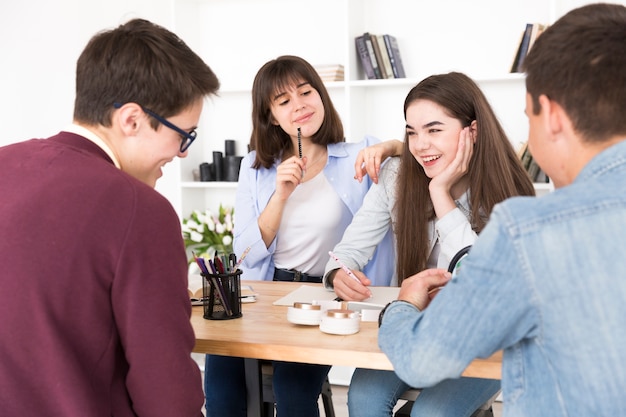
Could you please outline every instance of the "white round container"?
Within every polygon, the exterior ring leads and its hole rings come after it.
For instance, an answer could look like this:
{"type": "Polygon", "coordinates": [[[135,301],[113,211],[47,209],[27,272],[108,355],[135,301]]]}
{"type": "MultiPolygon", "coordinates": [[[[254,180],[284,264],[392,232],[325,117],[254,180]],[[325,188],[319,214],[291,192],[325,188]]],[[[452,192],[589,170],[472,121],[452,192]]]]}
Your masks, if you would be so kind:
{"type": "Polygon", "coordinates": [[[322,310],[320,305],[313,304],[311,303],[295,302],[293,306],[288,307],[287,319],[290,323],[302,325],[319,325],[322,315],[322,310]]]}
{"type": "Polygon", "coordinates": [[[319,326],[321,331],[325,333],[340,335],[348,335],[357,333],[360,328],[360,317],[358,313],[352,310],[338,309],[332,309],[326,311],[322,316],[321,321],[319,326]]]}

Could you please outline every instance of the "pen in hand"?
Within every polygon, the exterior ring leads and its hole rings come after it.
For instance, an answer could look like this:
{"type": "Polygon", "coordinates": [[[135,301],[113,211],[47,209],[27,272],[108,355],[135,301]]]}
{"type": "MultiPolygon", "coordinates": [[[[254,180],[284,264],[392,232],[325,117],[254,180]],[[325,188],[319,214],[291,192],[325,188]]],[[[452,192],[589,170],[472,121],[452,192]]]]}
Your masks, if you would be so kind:
{"type": "MultiPolygon", "coordinates": [[[[301,160],[303,156],[302,152],[301,135],[301,129],[299,126],[297,129],[298,153],[299,157],[301,160]]],[[[304,178],[305,173],[303,169],[301,176],[302,174],[302,178],[304,178]]]]}
{"type": "Polygon", "coordinates": [[[302,159],[303,155],[302,154],[301,135],[301,129],[299,126],[297,129],[298,147],[298,154],[300,159],[302,159]]]}
{"type": "Polygon", "coordinates": [[[341,262],[339,258],[331,251],[328,251],[329,255],[333,258],[344,272],[353,279],[360,284],[361,284],[361,282],[346,265],[341,262]]]}

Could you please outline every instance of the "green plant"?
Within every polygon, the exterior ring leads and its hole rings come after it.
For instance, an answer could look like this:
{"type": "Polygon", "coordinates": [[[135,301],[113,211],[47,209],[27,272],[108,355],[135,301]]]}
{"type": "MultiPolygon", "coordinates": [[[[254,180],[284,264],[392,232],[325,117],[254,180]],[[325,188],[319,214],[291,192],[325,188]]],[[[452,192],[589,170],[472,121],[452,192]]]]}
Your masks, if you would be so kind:
{"type": "MultiPolygon", "coordinates": [[[[194,252],[197,256],[208,257],[212,257],[216,251],[220,253],[228,254],[232,253],[234,214],[234,208],[220,205],[218,214],[216,215],[209,210],[202,211],[194,210],[188,218],[183,219],[182,226],[183,237],[186,249],[190,252],[194,252]]],[[[192,255],[189,262],[193,261],[192,255]]]]}

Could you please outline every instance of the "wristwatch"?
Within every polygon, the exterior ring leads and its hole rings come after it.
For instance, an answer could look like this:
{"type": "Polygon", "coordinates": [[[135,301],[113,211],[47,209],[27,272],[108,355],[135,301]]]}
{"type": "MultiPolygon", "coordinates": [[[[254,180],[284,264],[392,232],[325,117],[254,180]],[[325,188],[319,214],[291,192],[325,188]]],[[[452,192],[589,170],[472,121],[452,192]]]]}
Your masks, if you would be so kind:
{"type": "Polygon", "coordinates": [[[385,306],[381,311],[379,315],[378,322],[378,327],[380,328],[382,324],[383,317],[385,313],[389,306],[395,303],[401,302],[410,305],[415,308],[418,308],[409,302],[404,300],[394,300],[385,305],[385,306]]]}

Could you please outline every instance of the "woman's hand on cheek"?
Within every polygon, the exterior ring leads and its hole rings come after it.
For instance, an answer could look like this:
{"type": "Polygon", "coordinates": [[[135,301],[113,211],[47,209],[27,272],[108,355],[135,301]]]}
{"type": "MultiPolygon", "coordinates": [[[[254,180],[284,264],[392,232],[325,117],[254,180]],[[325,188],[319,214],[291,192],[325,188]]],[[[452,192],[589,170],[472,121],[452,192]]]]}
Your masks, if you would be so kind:
{"type": "Polygon", "coordinates": [[[456,155],[452,162],[438,175],[431,180],[430,187],[431,193],[435,188],[449,192],[455,183],[468,173],[469,163],[473,153],[473,138],[469,126],[461,130],[456,155]]]}
{"type": "Polygon", "coordinates": [[[473,140],[469,128],[465,128],[460,132],[457,150],[454,160],[439,174],[433,177],[429,185],[429,190],[435,213],[438,219],[442,218],[456,207],[452,192],[453,186],[467,174],[473,150],[473,140]]]}

